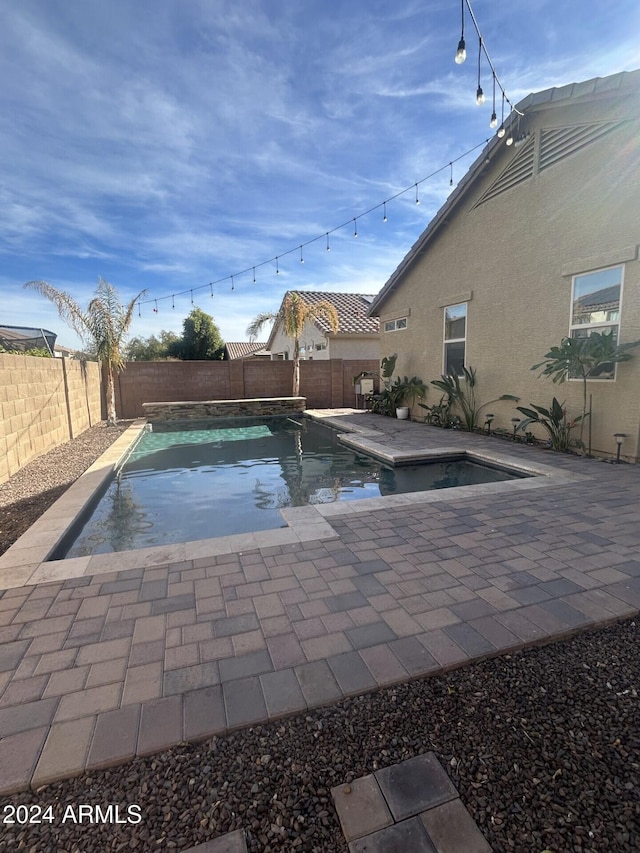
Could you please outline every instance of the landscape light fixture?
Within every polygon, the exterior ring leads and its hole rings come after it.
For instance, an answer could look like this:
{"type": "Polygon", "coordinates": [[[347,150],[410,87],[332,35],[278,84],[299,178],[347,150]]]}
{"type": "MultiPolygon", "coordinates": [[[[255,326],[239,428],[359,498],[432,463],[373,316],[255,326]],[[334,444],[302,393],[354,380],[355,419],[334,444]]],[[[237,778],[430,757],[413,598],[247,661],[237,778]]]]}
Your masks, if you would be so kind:
{"type": "Polygon", "coordinates": [[[491,425],[492,421],[495,417],[494,414],[488,414],[487,413],[485,422],[487,427],[487,435],[491,436],[491,425]]]}
{"type": "Polygon", "coordinates": [[[511,419],[511,421],[513,425],[513,440],[516,441],[516,432],[519,424],[521,420],[520,418],[515,417],[511,419]]]}
{"type": "Polygon", "coordinates": [[[616,459],[616,463],[620,465],[621,458],[620,460],[621,448],[624,441],[628,434],[620,433],[614,433],[613,436],[615,439],[617,446],[616,459]]]}
{"type": "Polygon", "coordinates": [[[466,46],[464,36],[464,0],[461,0],[461,38],[460,38],[455,56],[455,64],[463,64],[466,59],[466,46]]]}

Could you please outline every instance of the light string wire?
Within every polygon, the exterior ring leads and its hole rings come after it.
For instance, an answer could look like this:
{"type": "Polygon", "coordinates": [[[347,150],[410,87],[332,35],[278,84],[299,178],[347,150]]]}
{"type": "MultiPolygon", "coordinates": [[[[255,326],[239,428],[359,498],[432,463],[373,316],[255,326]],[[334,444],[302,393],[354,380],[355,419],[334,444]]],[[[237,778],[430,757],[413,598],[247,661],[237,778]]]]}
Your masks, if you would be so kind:
{"type": "Polygon", "coordinates": [[[523,116],[525,114],[518,110],[507,96],[506,91],[499,78],[487,49],[485,40],[480,30],[479,26],[472,8],[470,0],[464,0],[479,40],[479,48],[485,57],[493,75],[495,81],[502,93],[504,100],[508,103],[511,110],[519,116],[523,116]]]}
{"type": "Polygon", "coordinates": [[[213,287],[225,282],[231,282],[233,290],[234,280],[248,273],[252,273],[254,285],[256,281],[256,270],[269,265],[276,264],[276,275],[280,272],[279,263],[283,258],[295,253],[301,252],[304,248],[322,240],[327,240],[327,251],[330,251],[329,236],[349,226],[354,226],[354,236],[357,237],[357,220],[369,215],[382,208],[384,213],[383,221],[387,222],[386,205],[391,202],[411,191],[417,192],[419,186],[443,172],[452,168],[454,164],[466,158],[490,141],[486,139],[471,148],[418,181],[411,184],[393,195],[342,223],[302,243],[298,243],[289,250],[281,252],[267,260],[253,264],[240,271],[225,275],[217,279],[196,287],[191,287],[162,296],[138,301],[138,306],[154,303],[157,309],[157,303],[163,301],[171,299],[175,309],[175,298],[190,294],[193,305],[193,293],[210,287],[213,298],[213,287]]]}

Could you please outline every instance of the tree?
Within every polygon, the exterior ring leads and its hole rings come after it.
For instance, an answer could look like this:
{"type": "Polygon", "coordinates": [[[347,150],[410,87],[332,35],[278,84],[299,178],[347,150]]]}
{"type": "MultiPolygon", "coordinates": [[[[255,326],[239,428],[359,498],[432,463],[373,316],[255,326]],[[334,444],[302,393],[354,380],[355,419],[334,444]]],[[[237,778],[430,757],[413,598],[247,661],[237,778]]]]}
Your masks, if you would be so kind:
{"type": "Polygon", "coordinates": [[[549,376],[555,384],[561,384],[568,378],[581,380],[583,391],[582,413],[580,419],[580,442],[583,442],[584,421],[591,413],[587,413],[587,380],[598,377],[608,366],[628,361],[632,358],[630,350],[640,344],[640,340],[621,344],[616,343],[613,331],[599,333],[594,331],[584,337],[564,337],[559,346],[552,347],[545,355],[543,361],[532,366],[531,371],[543,368],[540,376],[549,376]]]}
{"type": "Polygon", "coordinates": [[[169,347],[169,354],[184,360],[205,360],[222,359],[224,343],[219,329],[215,323],[213,317],[199,308],[194,308],[183,322],[183,332],[182,337],[169,347]]]}
{"type": "Polygon", "coordinates": [[[280,310],[276,313],[262,313],[256,316],[246,329],[246,334],[251,340],[255,340],[266,323],[279,319],[282,323],[285,334],[293,340],[293,361],[294,365],[293,388],[293,397],[299,396],[300,378],[300,340],[307,323],[312,323],[321,318],[326,320],[334,334],[339,329],[339,321],[338,314],[333,304],[326,300],[321,300],[312,304],[305,302],[298,294],[288,292],[284,297],[280,310]]]}
{"type": "Polygon", "coordinates": [[[71,326],[82,339],[94,350],[99,361],[105,368],[107,376],[107,418],[109,424],[116,424],[114,373],[124,369],[124,361],[122,353],[123,344],[132,319],[135,303],[146,291],[139,292],[125,307],[121,304],[116,289],[108,282],[99,277],[96,292],[85,310],[79,305],[71,295],[56,288],[44,281],[29,281],[23,286],[36,290],[52,302],[57,307],[60,317],[71,326]]]}
{"type": "Polygon", "coordinates": [[[125,356],[127,361],[154,361],[165,360],[171,357],[171,353],[176,346],[180,341],[180,337],[173,332],[162,330],[157,337],[151,334],[148,338],[140,337],[135,337],[130,340],[125,349],[125,356]]]}

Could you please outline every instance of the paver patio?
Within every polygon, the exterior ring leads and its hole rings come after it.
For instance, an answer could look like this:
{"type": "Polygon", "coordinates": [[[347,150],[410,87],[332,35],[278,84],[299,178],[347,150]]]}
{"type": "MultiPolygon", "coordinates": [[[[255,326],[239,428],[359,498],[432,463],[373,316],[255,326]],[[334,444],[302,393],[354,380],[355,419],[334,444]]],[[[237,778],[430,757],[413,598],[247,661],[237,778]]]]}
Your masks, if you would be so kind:
{"type": "MultiPolygon", "coordinates": [[[[0,592],[0,793],[7,794],[161,750],[185,740],[201,739],[412,678],[437,673],[485,656],[500,654],[637,614],[640,604],[640,468],[560,455],[483,436],[471,436],[364,414],[344,414],[338,422],[378,430],[367,439],[379,446],[407,452],[422,448],[454,447],[515,456],[521,463],[551,465],[559,476],[433,494],[426,501],[410,495],[319,507],[319,537],[261,546],[258,535],[244,548],[119,571],[97,572],[29,586],[19,585],[28,572],[18,572],[15,585],[0,592]]],[[[72,575],[78,562],[68,561],[72,575]]]]}

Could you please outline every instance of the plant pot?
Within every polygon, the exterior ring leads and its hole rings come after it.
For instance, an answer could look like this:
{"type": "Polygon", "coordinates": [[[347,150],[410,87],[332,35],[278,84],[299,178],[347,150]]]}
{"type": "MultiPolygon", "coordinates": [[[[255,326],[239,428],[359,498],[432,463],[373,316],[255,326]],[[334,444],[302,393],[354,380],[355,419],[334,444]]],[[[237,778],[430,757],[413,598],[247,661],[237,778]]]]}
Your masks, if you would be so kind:
{"type": "Polygon", "coordinates": [[[409,415],[409,407],[408,406],[404,407],[396,407],[396,415],[397,419],[408,419],[409,415]]]}

